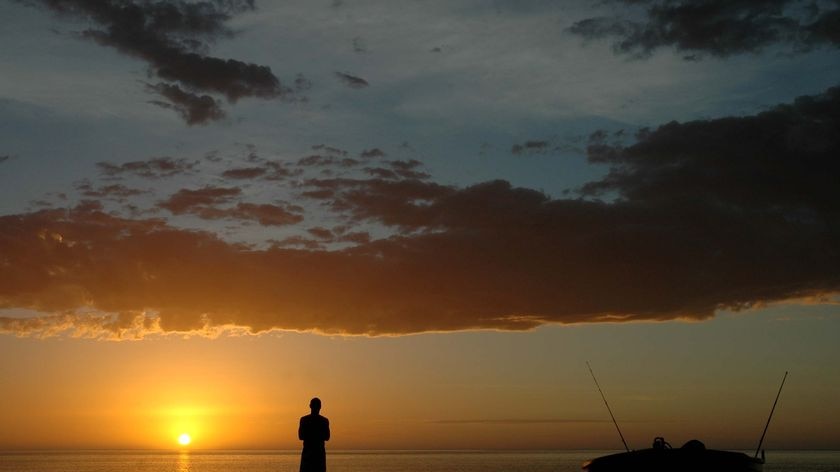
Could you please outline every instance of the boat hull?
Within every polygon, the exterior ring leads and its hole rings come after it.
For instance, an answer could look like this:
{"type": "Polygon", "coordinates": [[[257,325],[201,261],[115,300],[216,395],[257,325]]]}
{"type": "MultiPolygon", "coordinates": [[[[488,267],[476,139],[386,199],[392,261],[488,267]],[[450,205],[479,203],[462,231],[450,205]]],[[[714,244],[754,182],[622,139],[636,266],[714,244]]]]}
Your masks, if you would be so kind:
{"type": "Polygon", "coordinates": [[[705,449],[701,450],[673,449],[645,449],[636,451],[615,454],[597,458],[583,464],[583,470],[590,472],[628,472],[632,471],[647,472],[763,472],[763,460],[750,457],[743,453],[705,449]]]}

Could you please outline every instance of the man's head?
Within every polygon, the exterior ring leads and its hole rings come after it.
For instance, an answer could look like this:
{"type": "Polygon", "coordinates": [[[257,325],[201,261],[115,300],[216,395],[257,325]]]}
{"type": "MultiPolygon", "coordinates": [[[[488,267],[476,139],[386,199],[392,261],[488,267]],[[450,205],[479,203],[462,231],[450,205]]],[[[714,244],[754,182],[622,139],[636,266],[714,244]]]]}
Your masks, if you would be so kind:
{"type": "Polygon", "coordinates": [[[310,407],[314,414],[320,411],[321,407],[321,401],[319,398],[315,397],[313,398],[312,398],[309,404],[310,407]]]}

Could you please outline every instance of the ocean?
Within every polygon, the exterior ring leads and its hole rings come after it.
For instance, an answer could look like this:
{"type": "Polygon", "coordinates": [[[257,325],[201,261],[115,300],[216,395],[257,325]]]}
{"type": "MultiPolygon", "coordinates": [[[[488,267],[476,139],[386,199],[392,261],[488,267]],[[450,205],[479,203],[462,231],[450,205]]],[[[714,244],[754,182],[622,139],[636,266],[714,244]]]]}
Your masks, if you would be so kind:
{"type": "MultiPolygon", "coordinates": [[[[136,451],[28,451],[24,452],[0,452],[0,472],[227,472],[298,472],[299,451],[192,451],[188,452],[136,451]]],[[[328,451],[328,472],[564,472],[580,471],[582,462],[588,459],[616,451],[552,451],[530,452],[466,451],[328,451]]],[[[840,472],[840,451],[769,451],[764,472],[840,472]]]]}

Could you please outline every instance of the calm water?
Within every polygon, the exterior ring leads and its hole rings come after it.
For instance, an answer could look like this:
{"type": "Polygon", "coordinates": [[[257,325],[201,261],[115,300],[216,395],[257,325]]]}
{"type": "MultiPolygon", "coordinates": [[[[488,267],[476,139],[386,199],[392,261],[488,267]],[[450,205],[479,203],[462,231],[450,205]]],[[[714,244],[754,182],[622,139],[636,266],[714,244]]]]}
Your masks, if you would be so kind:
{"type": "MultiPolygon", "coordinates": [[[[180,453],[151,451],[124,451],[40,452],[0,452],[0,472],[202,472],[298,472],[298,451],[232,451],[180,453]]],[[[420,452],[410,451],[400,452],[386,451],[336,452],[330,451],[328,457],[328,471],[333,472],[498,472],[506,471],[537,472],[550,472],[580,471],[580,465],[584,460],[604,454],[609,451],[507,452],[462,452],[440,451],[420,452]]],[[[840,451],[776,451],[767,454],[766,472],[840,472],[840,451]]]]}

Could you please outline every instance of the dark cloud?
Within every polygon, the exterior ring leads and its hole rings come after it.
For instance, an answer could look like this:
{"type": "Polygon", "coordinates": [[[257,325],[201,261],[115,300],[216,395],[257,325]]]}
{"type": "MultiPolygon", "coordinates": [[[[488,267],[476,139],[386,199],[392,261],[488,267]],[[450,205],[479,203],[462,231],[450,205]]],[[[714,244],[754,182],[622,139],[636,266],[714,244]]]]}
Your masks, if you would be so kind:
{"type": "Polygon", "coordinates": [[[264,167],[248,167],[244,168],[239,168],[229,169],[223,172],[222,176],[226,178],[237,179],[251,179],[263,176],[268,172],[268,169],[264,167]]]}
{"type": "Polygon", "coordinates": [[[305,197],[329,199],[329,205],[338,211],[345,212],[356,221],[367,219],[377,219],[389,226],[416,228],[423,226],[435,226],[436,223],[421,216],[429,209],[428,204],[456,191],[454,188],[417,180],[352,179],[337,178],[333,179],[309,179],[304,182],[304,186],[313,189],[304,193],[305,197]]]}
{"type": "Polygon", "coordinates": [[[687,0],[618,0],[613,2],[626,5],[622,15],[614,17],[593,17],[577,22],[568,30],[587,39],[614,38],[614,49],[618,52],[644,57],[661,47],[672,47],[687,54],[686,58],[693,59],[703,55],[724,57],[742,53],[756,53],[775,45],[782,45],[795,52],[803,52],[819,46],[837,47],[840,43],[840,5],[836,2],[815,2],[808,0],[715,0],[699,2],[687,0]],[[641,19],[636,21],[634,11],[641,9],[641,19]]]}
{"type": "Polygon", "coordinates": [[[324,155],[314,154],[316,155],[311,155],[301,158],[297,161],[297,165],[301,167],[322,167],[329,166],[352,167],[358,165],[360,162],[354,159],[345,157],[341,158],[337,157],[334,155],[324,155]]]}
{"type": "Polygon", "coordinates": [[[396,160],[388,161],[388,164],[392,167],[397,170],[402,170],[411,171],[423,166],[422,162],[418,160],[414,159],[408,160],[396,160]]]}
{"type": "Polygon", "coordinates": [[[420,180],[430,178],[429,174],[421,171],[413,170],[415,168],[407,161],[386,161],[390,168],[380,167],[368,167],[364,168],[365,173],[376,178],[383,179],[401,179],[420,180]]]}
{"type": "Polygon", "coordinates": [[[158,206],[167,210],[176,215],[191,213],[202,214],[200,213],[212,214],[212,210],[218,205],[228,203],[241,195],[241,189],[234,187],[227,188],[207,186],[196,190],[186,189],[182,189],[172,195],[165,201],[158,203],[158,206]]]}
{"type": "Polygon", "coordinates": [[[240,202],[234,207],[223,211],[226,218],[241,220],[253,220],[264,226],[279,226],[296,224],[303,221],[303,217],[300,215],[291,211],[287,208],[271,204],[257,204],[240,202]]]}
{"type": "Polygon", "coordinates": [[[173,83],[162,83],[152,86],[153,90],[167,98],[167,102],[153,102],[157,105],[175,109],[190,124],[206,123],[220,118],[223,113],[216,100],[205,94],[212,93],[223,95],[231,102],[246,97],[274,98],[287,93],[269,67],[244,62],[234,59],[224,59],[208,56],[205,52],[213,41],[233,34],[224,24],[234,15],[254,8],[252,0],[219,0],[195,2],[176,0],[149,1],[129,0],[40,0],[35,2],[61,14],[89,19],[94,26],[81,32],[81,36],[147,62],[151,73],[164,80],[179,83],[181,87],[173,83]]]}
{"type": "Polygon", "coordinates": [[[188,125],[202,124],[223,119],[226,115],[219,102],[209,95],[199,95],[182,90],[179,86],[163,83],[159,83],[155,85],[147,85],[147,89],[156,93],[168,100],[162,101],[155,100],[148,102],[158,106],[176,111],[188,125]]]}
{"type": "Polygon", "coordinates": [[[300,169],[291,168],[289,163],[277,161],[269,161],[265,163],[268,171],[264,178],[267,180],[282,180],[291,177],[301,175],[303,171],[300,169]]]}
{"type": "Polygon", "coordinates": [[[370,175],[374,177],[385,179],[394,179],[398,178],[397,174],[393,170],[385,168],[379,167],[373,168],[365,168],[365,172],[370,175]]]}
{"type": "Polygon", "coordinates": [[[320,227],[315,227],[307,230],[308,233],[317,238],[323,240],[331,240],[335,237],[332,231],[326,228],[320,227]]]}
{"type": "MultiPolygon", "coordinates": [[[[419,180],[349,179],[307,179],[301,190],[328,193],[323,202],[347,222],[315,236],[332,236],[332,240],[292,236],[261,250],[227,242],[210,233],[182,230],[155,219],[128,220],[105,213],[92,201],[69,211],[49,210],[0,217],[0,308],[28,308],[56,315],[30,319],[0,318],[0,331],[43,337],[67,329],[80,335],[117,336],[121,333],[191,331],[210,333],[233,326],[252,331],[279,329],[374,335],[474,329],[527,330],[546,323],[705,319],[722,309],[739,309],[770,302],[830,296],[840,291],[840,187],[836,183],[840,162],[840,88],[751,116],[668,124],[640,133],[635,143],[622,147],[595,139],[590,147],[590,159],[612,168],[606,177],[583,188],[583,199],[556,199],[532,189],[514,187],[506,181],[490,181],[462,188],[419,180]],[[390,232],[376,240],[350,231],[362,225],[379,225],[390,232]],[[330,250],[324,246],[351,237],[358,242],[350,247],[330,250]],[[74,314],[77,309],[94,310],[94,315],[74,314]]],[[[233,202],[239,190],[208,188],[173,194],[168,206],[188,211],[249,212],[233,202]]]]}
{"type": "Polygon", "coordinates": [[[517,155],[539,153],[543,153],[547,151],[549,147],[549,143],[546,141],[527,141],[521,144],[516,144],[512,146],[511,151],[512,154],[517,155]]]}
{"type": "Polygon", "coordinates": [[[335,75],[342,83],[351,88],[356,88],[356,89],[368,87],[369,83],[364,79],[360,77],[354,76],[347,73],[335,72],[335,75]]]}
{"type": "Polygon", "coordinates": [[[2,163],[10,159],[10,155],[0,155],[0,163],[2,163]]]}
{"type": "Polygon", "coordinates": [[[175,159],[164,156],[141,161],[132,161],[120,164],[116,164],[108,162],[98,162],[97,167],[102,174],[111,177],[116,177],[126,175],[126,174],[149,178],[159,178],[172,176],[180,174],[189,173],[199,163],[196,161],[191,161],[183,158],[175,159]]]}
{"type": "Polygon", "coordinates": [[[324,144],[312,145],[312,150],[323,151],[328,154],[343,156],[345,157],[349,155],[348,151],[338,148],[332,147],[324,144]]]}
{"type": "Polygon", "coordinates": [[[421,162],[414,159],[408,160],[391,160],[386,162],[393,170],[399,178],[408,179],[416,179],[420,180],[430,178],[430,174],[419,170],[418,169],[423,166],[421,162]]]}
{"type": "Polygon", "coordinates": [[[361,152],[359,156],[366,159],[386,157],[384,156],[388,155],[382,150],[378,148],[373,148],[371,149],[366,149],[361,152]]]}
{"type": "Polygon", "coordinates": [[[271,204],[259,204],[239,202],[232,206],[224,206],[235,201],[241,194],[241,189],[234,187],[216,187],[209,186],[195,190],[181,189],[166,200],[158,203],[158,207],[166,209],[175,215],[192,214],[206,220],[229,219],[245,221],[255,221],[264,226],[277,226],[294,224],[302,221],[303,217],[290,209],[271,204]]]}
{"type": "Polygon", "coordinates": [[[800,97],[792,104],[779,106],[754,116],[695,121],[683,123],[672,122],[654,129],[640,132],[636,143],[627,147],[596,143],[589,145],[589,158],[591,162],[611,164],[611,171],[604,179],[584,185],[583,190],[588,195],[616,193],[624,200],[658,205],[668,201],[701,203],[746,212],[758,212],[783,218],[812,218],[829,224],[840,211],[840,187],[833,182],[840,173],[840,88],[835,87],[820,95],[800,97]]]}

